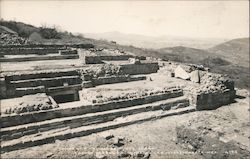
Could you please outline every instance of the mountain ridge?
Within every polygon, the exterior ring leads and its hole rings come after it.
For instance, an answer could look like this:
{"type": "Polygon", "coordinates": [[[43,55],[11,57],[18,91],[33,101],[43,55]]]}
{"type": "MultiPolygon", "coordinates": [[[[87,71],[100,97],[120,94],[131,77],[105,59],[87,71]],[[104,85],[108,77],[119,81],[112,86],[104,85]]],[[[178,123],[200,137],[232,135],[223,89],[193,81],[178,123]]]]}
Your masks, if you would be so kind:
{"type": "Polygon", "coordinates": [[[168,35],[156,36],[151,36],[136,34],[123,33],[116,31],[112,31],[114,32],[94,33],[83,33],[85,37],[97,39],[97,40],[101,39],[111,41],[115,41],[120,44],[125,45],[131,45],[142,48],[153,49],[159,49],[165,47],[172,47],[178,45],[180,45],[188,47],[193,47],[202,49],[206,49],[225,41],[225,39],[213,38],[196,38],[177,36],[168,35]]]}

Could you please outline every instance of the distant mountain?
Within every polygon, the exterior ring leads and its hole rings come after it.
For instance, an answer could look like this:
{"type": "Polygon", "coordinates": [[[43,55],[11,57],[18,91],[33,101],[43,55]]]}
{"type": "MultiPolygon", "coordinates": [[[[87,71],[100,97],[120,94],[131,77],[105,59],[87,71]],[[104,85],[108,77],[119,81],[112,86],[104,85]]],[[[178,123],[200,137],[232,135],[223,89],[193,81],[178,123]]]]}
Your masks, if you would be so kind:
{"type": "Polygon", "coordinates": [[[198,63],[198,62],[203,60],[208,57],[217,56],[213,54],[201,49],[191,48],[190,47],[176,46],[177,47],[172,47],[162,48],[158,50],[160,52],[166,55],[168,55],[168,59],[170,60],[183,62],[198,63]]]}
{"type": "Polygon", "coordinates": [[[240,66],[249,67],[249,38],[240,38],[238,39],[234,39],[220,44],[208,49],[207,51],[212,52],[223,57],[231,62],[240,66]]]}
{"type": "Polygon", "coordinates": [[[205,49],[209,48],[220,43],[225,42],[225,39],[216,39],[194,38],[175,36],[157,36],[159,37],[152,36],[148,36],[136,34],[128,34],[117,32],[106,32],[104,33],[85,33],[84,36],[90,38],[99,39],[97,40],[104,39],[110,41],[115,41],[119,44],[124,45],[131,45],[142,48],[146,48],[157,49],[165,47],[183,46],[196,48],[205,49]]]}

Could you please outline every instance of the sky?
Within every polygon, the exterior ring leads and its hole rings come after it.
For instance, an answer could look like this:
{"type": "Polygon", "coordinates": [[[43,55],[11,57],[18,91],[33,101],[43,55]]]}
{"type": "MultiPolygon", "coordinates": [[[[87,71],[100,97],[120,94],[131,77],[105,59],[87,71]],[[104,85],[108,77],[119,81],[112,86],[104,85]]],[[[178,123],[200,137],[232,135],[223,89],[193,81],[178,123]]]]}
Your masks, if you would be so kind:
{"type": "Polygon", "coordinates": [[[122,33],[139,34],[149,36],[162,36],[166,35],[188,37],[211,38],[230,38],[249,37],[249,8],[248,1],[197,1],[145,1],[139,0],[135,1],[129,0],[120,0],[116,1],[112,0],[87,1],[73,0],[55,1],[57,0],[22,0],[18,1],[14,0],[0,0],[0,17],[6,20],[15,20],[38,26],[45,24],[49,26],[56,25],[61,29],[76,33],[98,33],[118,31],[122,33]]]}

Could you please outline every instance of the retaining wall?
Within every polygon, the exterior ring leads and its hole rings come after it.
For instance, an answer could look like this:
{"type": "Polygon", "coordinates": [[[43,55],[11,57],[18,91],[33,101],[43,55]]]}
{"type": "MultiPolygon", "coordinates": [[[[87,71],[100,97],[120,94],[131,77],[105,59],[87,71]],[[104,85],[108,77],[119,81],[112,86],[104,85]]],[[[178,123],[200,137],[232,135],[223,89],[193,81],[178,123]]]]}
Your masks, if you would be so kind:
{"type": "Polygon", "coordinates": [[[25,80],[29,79],[44,78],[49,78],[65,76],[71,76],[78,75],[80,74],[76,71],[78,70],[69,70],[67,71],[52,71],[46,72],[40,71],[29,73],[21,73],[23,74],[19,73],[10,75],[6,75],[5,78],[8,84],[10,81],[25,80]]]}
{"type": "Polygon", "coordinates": [[[124,74],[134,75],[139,74],[145,74],[156,73],[158,71],[159,67],[158,63],[142,63],[140,64],[129,64],[121,65],[120,70],[121,73],[124,74]]]}
{"type": "Polygon", "coordinates": [[[94,48],[94,45],[92,44],[83,44],[65,45],[48,45],[41,44],[37,45],[13,45],[1,46],[0,49],[0,54],[7,55],[13,55],[30,54],[37,54],[39,55],[51,53],[58,53],[59,50],[64,50],[68,48],[86,48],[86,49],[90,48],[94,48]]]}
{"type": "Polygon", "coordinates": [[[35,54],[39,55],[52,54],[58,54],[58,51],[61,49],[67,49],[63,47],[61,48],[1,48],[0,50],[0,54],[7,55],[20,55],[35,54]]]}
{"type": "Polygon", "coordinates": [[[0,99],[3,99],[7,97],[7,90],[5,80],[4,78],[0,78],[0,99]]]}
{"type": "Polygon", "coordinates": [[[84,59],[84,63],[87,64],[99,64],[104,63],[101,61],[121,61],[128,60],[130,58],[136,58],[142,60],[146,60],[146,57],[142,56],[125,55],[114,55],[112,56],[85,56],[84,59]]]}
{"type": "Polygon", "coordinates": [[[108,77],[104,77],[94,78],[92,79],[92,83],[94,86],[106,84],[118,83],[125,82],[136,81],[140,80],[144,80],[147,78],[144,76],[133,77],[129,76],[112,76],[108,77]]]}
{"type": "Polygon", "coordinates": [[[62,55],[68,55],[77,54],[77,50],[59,50],[59,54],[62,55]]]}
{"type": "Polygon", "coordinates": [[[223,105],[226,105],[232,103],[235,97],[235,95],[236,91],[234,90],[226,89],[226,90],[214,92],[204,93],[199,94],[195,95],[195,97],[193,103],[194,104],[196,105],[196,109],[199,110],[210,110],[215,109],[223,105]]]}
{"type": "Polygon", "coordinates": [[[20,57],[4,58],[0,58],[0,62],[16,62],[31,61],[49,60],[55,60],[70,59],[77,59],[80,57],[77,55],[55,55],[51,56],[47,55],[45,56],[40,56],[24,57],[20,57]]]}
{"type": "Polygon", "coordinates": [[[27,44],[23,45],[5,45],[1,46],[0,50],[2,48],[39,48],[37,47],[44,48],[57,48],[68,47],[83,48],[94,48],[94,45],[92,44],[27,44]]]}
{"type": "Polygon", "coordinates": [[[87,64],[102,64],[103,62],[100,57],[101,56],[84,56],[84,62],[82,63],[87,64]]]}

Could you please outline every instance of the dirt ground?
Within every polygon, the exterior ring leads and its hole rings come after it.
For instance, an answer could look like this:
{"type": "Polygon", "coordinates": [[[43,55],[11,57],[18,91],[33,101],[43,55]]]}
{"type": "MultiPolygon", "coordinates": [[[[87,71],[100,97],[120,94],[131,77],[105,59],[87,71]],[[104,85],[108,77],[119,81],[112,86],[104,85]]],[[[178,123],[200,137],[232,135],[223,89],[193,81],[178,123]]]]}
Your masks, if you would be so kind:
{"type": "Polygon", "coordinates": [[[209,130],[207,135],[219,133],[219,140],[226,142],[232,140],[241,144],[243,149],[250,150],[250,142],[249,101],[249,92],[245,90],[237,90],[237,98],[235,99],[235,103],[210,111],[201,111],[175,116],[128,126],[94,134],[88,136],[62,141],[57,141],[56,143],[39,146],[34,147],[2,154],[1,158],[144,158],[200,158],[204,157],[200,155],[183,148],[176,143],[176,127],[182,125],[189,125],[191,128],[204,127],[204,129],[209,130]]]}

